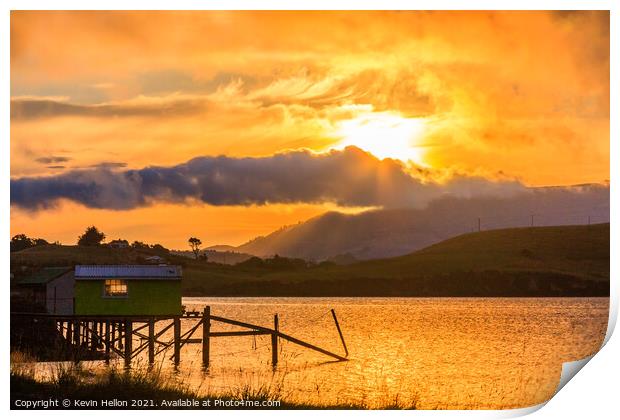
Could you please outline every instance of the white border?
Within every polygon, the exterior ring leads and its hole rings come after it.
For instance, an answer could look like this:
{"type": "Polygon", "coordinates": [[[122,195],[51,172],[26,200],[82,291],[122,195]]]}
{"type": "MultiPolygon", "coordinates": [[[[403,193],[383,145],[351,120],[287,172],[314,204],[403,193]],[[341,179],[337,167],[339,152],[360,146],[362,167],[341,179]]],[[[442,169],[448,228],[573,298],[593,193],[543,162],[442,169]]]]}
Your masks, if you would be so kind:
{"type": "MultiPolygon", "coordinates": [[[[41,0],[8,1],[2,3],[0,38],[1,48],[0,121],[2,156],[0,167],[4,181],[0,185],[0,193],[2,197],[2,215],[5,221],[10,222],[9,166],[10,146],[9,112],[10,98],[10,10],[50,9],[116,9],[120,10],[217,9],[263,10],[278,9],[339,9],[343,10],[384,9],[423,9],[516,10],[563,10],[611,10],[611,124],[610,139],[617,139],[611,142],[611,180],[618,179],[618,99],[618,23],[616,2],[610,1],[545,0],[503,1],[476,0],[468,1],[426,0],[413,2],[409,1],[383,0],[379,2],[367,0],[349,1],[320,0],[280,1],[276,0],[248,1],[241,0],[215,1],[177,0],[173,1],[153,0],[146,2],[127,0],[94,0],[87,3],[75,0],[60,0],[52,3],[41,0]]],[[[568,419],[589,417],[600,418],[609,418],[611,413],[617,412],[617,397],[616,384],[619,371],[619,364],[615,354],[619,354],[620,346],[618,338],[609,338],[615,326],[618,309],[618,290],[616,276],[618,269],[618,260],[611,258],[611,292],[610,319],[605,347],[585,366],[578,379],[569,382],[542,410],[536,411],[539,407],[519,410],[495,411],[463,411],[413,412],[375,411],[347,412],[346,416],[372,417],[377,416],[392,418],[407,416],[443,418],[498,418],[511,417],[536,412],[532,418],[545,419],[564,418],[568,419]]],[[[338,411],[322,411],[298,412],[282,411],[228,411],[203,414],[225,419],[246,415],[258,420],[290,417],[293,413],[301,418],[330,417],[336,418],[345,414],[338,411]]],[[[3,239],[1,252],[2,272],[5,276],[5,284],[2,296],[5,311],[9,309],[9,222],[1,226],[3,239]]],[[[2,405],[6,411],[9,406],[9,351],[8,334],[4,333],[2,337],[2,360],[6,369],[2,379],[2,405]]],[[[13,412],[9,414],[17,418],[43,415],[52,417],[77,418],[84,416],[84,412],[13,412]]],[[[611,224],[611,255],[618,255],[618,227],[615,222],[611,224]]],[[[612,182],[611,189],[611,212],[613,220],[618,208],[618,195],[612,182]]],[[[164,418],[173,414],[165,411],[147,413],[155,418],[164,418]]],[[[102,418],[110,415],[102,412],[89,412],[88,416],[102,418]]],[[[1,322],[8,332],[8,314],[6,312],[1,322]]],[[[184,412],[188,416],[203,415],[193,412],[184,412]]]]}

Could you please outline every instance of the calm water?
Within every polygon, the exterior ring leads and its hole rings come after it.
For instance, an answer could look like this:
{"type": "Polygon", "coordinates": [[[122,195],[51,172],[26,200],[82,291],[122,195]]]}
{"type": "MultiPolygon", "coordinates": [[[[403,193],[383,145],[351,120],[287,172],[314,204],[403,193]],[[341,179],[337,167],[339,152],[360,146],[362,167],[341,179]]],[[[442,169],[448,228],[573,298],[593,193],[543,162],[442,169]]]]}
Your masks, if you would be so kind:
{"type": "MultiPolygon", "coordinates": [[[[203,391],[226,391],[244,386],[255,388],[267,386],[279,391],[284,399],[302,402],[335,403],[354,402],[376,407],[387,405],[396,400],[407,405],[414,398],[420,408],[513,408],[533,405],[549,399],[557,388],[562,362],[581,359],[597,351],[605,334],[608,315],[608,299],[604,298],[330,298],[184,298],[187,309],[201,309],[210,304],[212,314],[271,327],[274,313],[279,313],[281,331],[343,355],[339,337],[329,310],[336,310],[350,354],[350,362],[331,363],[329,358],[280,339],[280,364],[275,374],[271,368],[270,336],[213,338],[211,342],[211,366],[206,376],[201,370],[200,344],[184,346],[178,377],[203,391]]],[[[213,321],[212,332],[235,329],[213,321]]],[[[196,321],[184,320],[183,332],[196,321]]]]}

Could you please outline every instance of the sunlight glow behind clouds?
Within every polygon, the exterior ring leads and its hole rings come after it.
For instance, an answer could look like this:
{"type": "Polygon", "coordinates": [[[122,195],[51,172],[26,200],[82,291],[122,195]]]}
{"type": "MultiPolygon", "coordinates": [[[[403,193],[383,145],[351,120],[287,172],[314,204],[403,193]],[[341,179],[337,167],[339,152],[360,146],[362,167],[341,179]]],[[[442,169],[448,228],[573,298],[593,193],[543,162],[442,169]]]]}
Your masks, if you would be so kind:
{"type": "Polygon", "coordinates": [[[421,118],[405,118],[394,113],[384,112],[366,114],[356,118],[339,122],[336,135],[343,139],[335,146],[340,149],[350,146],[356,146],[371,153],[378,158],[391,158],[401,160],[405,162],[412,161],[416,164],[424,166],[422,142],[426,122],[421,118]]]}

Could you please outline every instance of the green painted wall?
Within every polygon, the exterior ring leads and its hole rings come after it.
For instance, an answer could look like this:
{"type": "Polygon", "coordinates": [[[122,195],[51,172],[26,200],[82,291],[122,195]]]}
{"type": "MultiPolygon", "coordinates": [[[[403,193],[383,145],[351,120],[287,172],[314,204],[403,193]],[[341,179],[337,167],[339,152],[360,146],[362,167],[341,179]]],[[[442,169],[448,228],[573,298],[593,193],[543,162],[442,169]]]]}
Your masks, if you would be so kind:
{"type": "Polygon", "coordinates": [[[104,285],[104,280],[78,280],[75,284],[75,314],[80,315],[181,315],[181,281],[139,279],[141,280],[128,280],[128,297],[103,297],[104,285]]]}

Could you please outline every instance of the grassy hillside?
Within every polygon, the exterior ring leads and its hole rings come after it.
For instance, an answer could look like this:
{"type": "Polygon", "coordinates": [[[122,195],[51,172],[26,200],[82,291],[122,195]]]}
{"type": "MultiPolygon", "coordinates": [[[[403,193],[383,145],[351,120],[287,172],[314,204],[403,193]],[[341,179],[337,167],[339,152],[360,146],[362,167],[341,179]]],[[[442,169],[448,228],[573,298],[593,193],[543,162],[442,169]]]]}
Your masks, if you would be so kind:
{"type": "Polygon", "coordinates": [[[70,246],[49,244],[34,247],[11,253],[11,264],[13,268],[16,265],[39,266],[68,266],[78,264],[128,264],[135,263],[149,256],[158,255],[158,253],[150,249],[138,250],[132,248],[122,249],[116,249],[105,246],[90,247],[88,246],[70,246]]]}
{"type": "MultiPolygon", "coordinates": [[[[168,262],[184,266],[183,286],[185,295],[288,296],[517,296],[608,295],[609,281],[609,223],[600,225],[521,228],[486,231],[462,235],[400,257],[365,261],[344,266],[325,264],[311,267],[240,264],[235,266],[202,262],[174,255],[167,256],[168,262]]],[[[139,263],[147,255],[146,251],[118,250],[102,247],[69,247],[49,245],[30,249],[11,254],[12,265],[69,265],[77,263],[139,263]]]]}
{"type": "Polygon", "coordinates": [[[352,270],[358,274],[365,273],[374,277],[392,276],[405,276],[409,273],[427,274],[436,274],[460,271],[500,270],[505,271],[542,271],[563,273],[590,280],[609,280],[609,223],[589,226],[572,226],[505,229],[466,234],[444,241],[408,255],[394,258],[362,262],[353,266],[352,270]]]}

